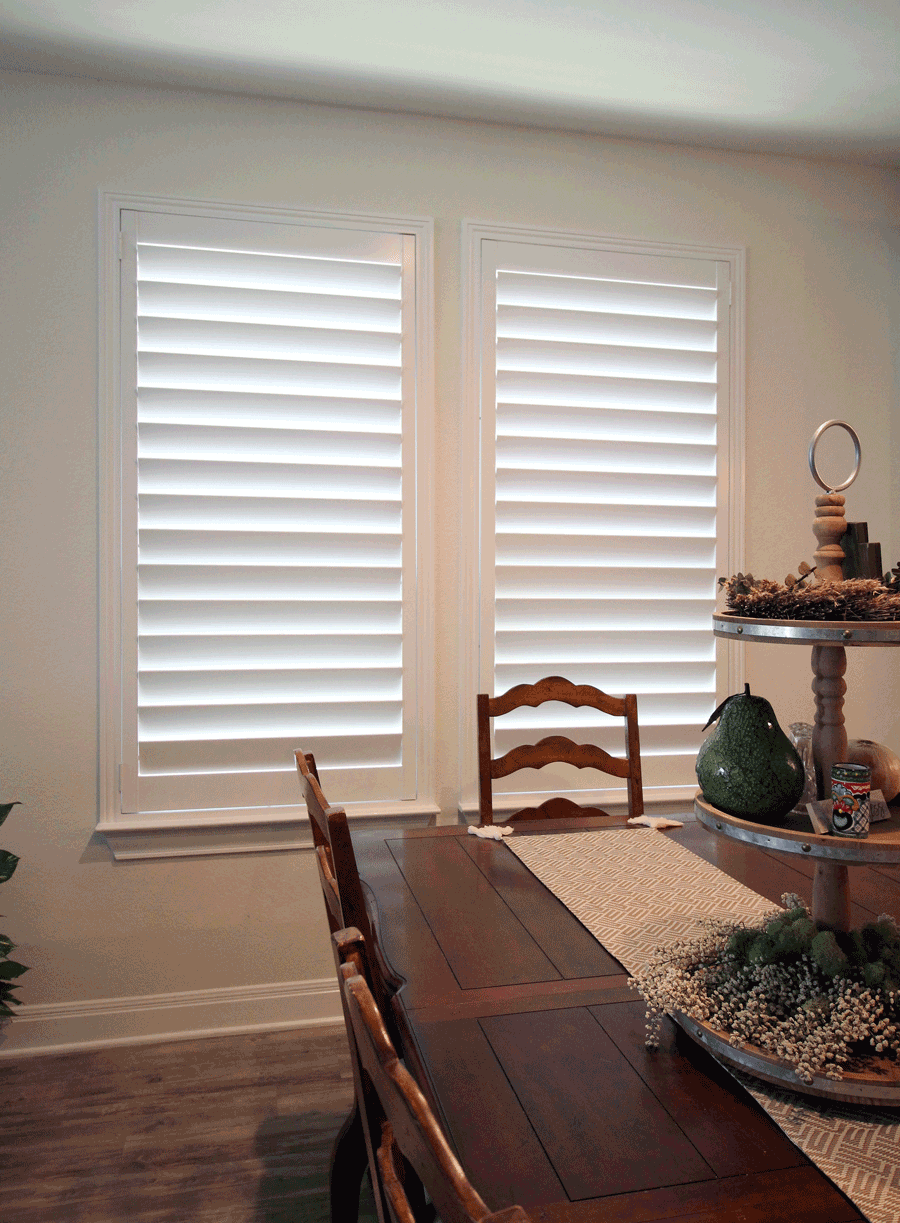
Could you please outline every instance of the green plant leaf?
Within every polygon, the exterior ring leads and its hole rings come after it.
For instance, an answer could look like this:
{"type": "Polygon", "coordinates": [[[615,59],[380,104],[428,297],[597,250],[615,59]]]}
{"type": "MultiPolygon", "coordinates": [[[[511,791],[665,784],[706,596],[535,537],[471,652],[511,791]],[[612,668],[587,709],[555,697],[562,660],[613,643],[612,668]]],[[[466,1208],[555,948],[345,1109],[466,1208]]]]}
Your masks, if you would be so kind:
{"type": "Polygon", "coordinates": [[[5,821],[11,810],[16,805],[22,805],[17,799],[8,803],[0,803],[0,826],[5,821]]]}
{"type": "Polygon", "coordinates": [[[23,965],[11,960],[0,961],[0,980],[11,980],[20,976],[28,970],[28,966],[23,965]]]}
{"type": "Polygon", "coordinates": [[[15,855],[8,851],[0,850],[0,882],[4,882],[10,878],[14,872],[20,859],[15,855]]]}
{"type": "Polygon", "coordinates": [[[0,956],[6,956],[13,949],[14,945],[11,939],[4,935],[0,934],[0,956]]]}

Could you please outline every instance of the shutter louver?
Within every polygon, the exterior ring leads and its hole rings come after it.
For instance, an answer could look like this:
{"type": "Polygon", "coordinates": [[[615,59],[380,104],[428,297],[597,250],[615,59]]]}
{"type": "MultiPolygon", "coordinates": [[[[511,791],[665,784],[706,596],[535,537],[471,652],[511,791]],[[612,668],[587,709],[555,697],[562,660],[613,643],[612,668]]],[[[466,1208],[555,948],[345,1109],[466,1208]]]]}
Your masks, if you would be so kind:
{"type": "Polygon", "coordinates": [[[138,517],[134,556],[138,618],[132,671],[137,675],[134,794],[123,794],[124,811],[209,811],[299,804],[292,752],[298,745],[316,752],[327,793],[337,802],[403,799],[415,796],[414,681],[403,641],[405,607],[415,596],[414,549],[404,545],[404,532],[414,525],[414,481],[409,476],[415,367],[409,263],[401,235],[140,213],[130,215],[137,303],[135,464],[138,517]]]}
{"type": "MultiPolygon", "coordinates": [[[[709,628],[716,595],[717,515],[717,405],[722,332],[716,261],[560,249],[484,241],[485,317],[495,319],[495,368],[483,371],[484,486],[482,555],[494,572],[493,622],[482,625],[485,664],[493,648],[493,673],[482,671],[495,694],[553,673],[615,693],[637,692],[645,789],[692,784],[700,729],[716,703],[715,643],[709,628]]],[[[556,733],[600,743],[616,756],[624,752],[621,725],[591,711],[552,705],[510,714],[494,728],[498,754],[524,739],[556,733]]],[[[519,793],[595,786],[614,789],[612,780],[559,766],[509,777],[506,790],[519,793]]]]}

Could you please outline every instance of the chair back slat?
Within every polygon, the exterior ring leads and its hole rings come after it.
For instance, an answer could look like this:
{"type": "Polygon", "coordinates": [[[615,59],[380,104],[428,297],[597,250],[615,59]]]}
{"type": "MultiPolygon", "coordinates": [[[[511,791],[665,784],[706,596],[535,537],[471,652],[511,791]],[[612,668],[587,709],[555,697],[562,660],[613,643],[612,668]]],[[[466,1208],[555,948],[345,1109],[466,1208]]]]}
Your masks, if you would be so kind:
{"type": "Polygon", "coordinates": [[[557,819],[568,819],[584,817],[609,817],[609,812],[599,807],[576,802],[564,796],[553,796],[537,806],[526,808],[512,814],[503,812],[503,818],[507,823],[513,822],[518,818],[530,821],[557,819]]]}
{"type": "MultiPolygon", "coordinates": [[[[492,781],[523,769],[539,769],[553,763],[564,763],[581,769],[590,767],[609,775],[625,779],[629,818],[643,814],[643,793],[636,695],[632,694],[621,697],[612,696],[590,685],[577,685],[560,676],[549,676],[533,684],[521,684],[496,697],[480,693],[477,698],[480,820],[482,824],[494,824],[492,781]],[[587,706],[611,716],[625,719],[625,758],[611,755],[598,745],[576,743],[563,736],[550,736],[536,743],[516,746],[498,758],[492,758],[491,720],[524,706],[537,707],[549,701],[560,701],[575,707],[587,706]]],[[[608,813],[597,807],[583,807],[567,797],[549,799],[539,806],[503,814],[504,823],[521,819],[543,819],[608,813]]]]}
{"type": "Polygon", "coordinates": [[[558,701],[574,707],[589,706],[615,717],[625,717],[625,699],[609,695],[590,685],[576,685],[561,676],[550,676],[532,684],[519,684],[501,695],[488,700],[490,717],[500,716],[523,706],[537,707],[549,701],[558,701]]]}
{"type": "Polygon", "coordinates": [[[592,767],[611,775],[624,778],[630,776],[631,770],[628,761],[612,756],[599,746],[591,744],[577,744],[565,737],[553,736],[542,740],[533,745],[519,745],[502,756],[491,761],[491,777],[495,779],[506,776],[523,768],[541,768],[550,763],[566,763],[579,768],[592,767]]]}

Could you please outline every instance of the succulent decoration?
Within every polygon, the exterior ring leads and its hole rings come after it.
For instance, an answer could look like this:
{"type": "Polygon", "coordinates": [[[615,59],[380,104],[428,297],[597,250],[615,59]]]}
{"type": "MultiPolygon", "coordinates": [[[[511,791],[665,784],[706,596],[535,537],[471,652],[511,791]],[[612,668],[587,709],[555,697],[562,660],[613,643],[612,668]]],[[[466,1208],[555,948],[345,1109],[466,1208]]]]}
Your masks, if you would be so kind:
{"type": "Polygon", "coordinates": [[[815,568],[803,561],[798,568],[798,575],[788,574],[783,583],[739,573],[730,578],[720,577],[717,585],[724,590],[727,610],[735,614],[754,618],[853,621],[900,621],[900,564],[882,578],[852,578],[839,582],[819,581],[815,568]]]}
{"type": "Polygon", "coordinates": [[[758,926],[708,920],[706,934],[658,950],[645,967],[629,981],[648,1003],[647,1045],[656,1045],[663,1014],[676,1010],[726,1033],[733,1045],[750,1044],[790,1063],[799,1079],[809,1084],[817,1074],[837,1081],[857,1060],[873,1056],[896,1059],[900,1050],[900,927],[887,914],[847,935],[817,926],[800,897],[789,893],[782,897],[783,906],[758,926]]]}
{"type": "MultiPolygon", "coordinates": [[[[14,944],[7,936],[0,934],[0,1018],[13,1015],[12,1005],[20,1005],[20,1000],[12,996],[17,978],[27,971],[27,967],[7,957],[14,948],[14,944]]],[[[17,856],[7,850],[0,850],[0,883],[7,881],[15,871],[19,860],[17,856]]],[[[0,826],[3,823],[17,802],[0,803],[0,826]]]]}

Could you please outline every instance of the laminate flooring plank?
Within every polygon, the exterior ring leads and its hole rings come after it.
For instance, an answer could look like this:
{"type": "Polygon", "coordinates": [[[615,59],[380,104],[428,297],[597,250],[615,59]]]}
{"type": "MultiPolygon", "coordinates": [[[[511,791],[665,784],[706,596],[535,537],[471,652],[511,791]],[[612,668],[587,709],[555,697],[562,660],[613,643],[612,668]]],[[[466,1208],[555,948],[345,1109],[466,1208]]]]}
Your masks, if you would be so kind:
{"type": "MultiPolygon", "coordinates": [[[[0,1222],[5,1223],[238,1223],[329,1223],[328,1170],[331,1144],[353,1101],[352,1073],[342,1028],[295,1030],[0,1061],[0,1164],[0,1222]]],[[[363,1201],[362,1223],[374,1223],[374,1203],[369,1192],[363,1201]]]]}
{"type": "Polygon", "coordinates": [[[467,836],[460,844],[485,877],[498,892],[563,978],[579,978],[618,974],[624,971],[622,965],[602,947],[597,940],[550,890],[544,887],[535,888],[533,875],[523,863],[502,843],[467,836]]]}
{"type": "MultiPolygon", "coordinates": [[[[412,893],[436,937],[460,987],[464,990],[560,979],[561,975],[455,838],[425,844],[412,840],[393,840],[389,844],[412,893]]],[[[417,963],[417,976],[420,980],[424,974],[417,963]]]]}
{"type": "Polygon", "coordinates": [[[659,1099],[719,1177],[806,1165],[807,1159],[718,1063],[668,1019],[663,1020],[658,1049],[648,1049],[645,1042],[646,1024],[644,1002],[636,1001],[590,1007],[592,1013],[655,1096],[659,1099]]]}
{"type": "Polygon", "coordinates": [[[431,1069],[431,1076],[443,1104],[446,1129],[466,1173],[492,1210],[527,1201],[551,1202],[566,1198],[565,1191],[477,1020],[469,1019],[419,1024],[415,1015],[411,1016],[420,1045],[431,1069]]]}
{"type": "Polygon", "coordinates": [[[715,1174],[587,1008],[574,1008],[566,1011],[538,1012],[484,1018],[480,1023],[571,1200],[585,1199],[711,1179],[715,1174]]]}

